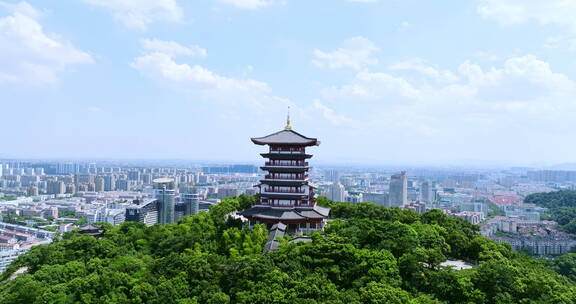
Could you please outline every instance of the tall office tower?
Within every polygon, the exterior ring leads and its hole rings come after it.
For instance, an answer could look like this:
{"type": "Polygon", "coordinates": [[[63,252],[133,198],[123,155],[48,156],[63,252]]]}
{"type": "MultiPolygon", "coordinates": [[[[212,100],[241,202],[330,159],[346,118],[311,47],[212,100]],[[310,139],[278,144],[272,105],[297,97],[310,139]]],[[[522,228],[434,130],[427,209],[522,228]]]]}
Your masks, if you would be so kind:
{"type": "Polygon", "coordinates": [[[425,203],[429,203],[433,202],[433,196],[432,189],[431,185],[429,181],[423,181],[420,186],[420,201],[425,203]]]}
{"type": "Polygon", "coordinates": [[[116,188],[116,183],[115,185],[116,179],[114,175],[105,175],[104,178],[104,191],[114,191],[116,188]]]}
{"type": "Polygon", "coordinates": [[[34,171],[35,175],[45,175],[44,168],[34,168],[34,171]]]}
{"type": "Polygon", "coordinates": [[[390,182],[390,195],[389,193],[390,206],[396,206],[400,207],[406,205],[408,200],[407,199],[407,176],[405,171],[400,172],[402,173],[392,175],[390,182]]]}
{"type": "Polygon", "coordinates": [[[306,147],[319,145],[319,141],[314,138],[308,138],[292,130],[288,116],[287,125],[283,130],[264,137],[252,138],[252,142],[258,145],[269,145],[269,152],[261,154],[267,160],[261,169],[268,172],[258,185],[260,193],[260,201],[254,206],[242,212],[243,216],[249,220],[250,225],[264,223],[270,226],[280,223],[287,225],[287,233],[307,233],[324,228],[330,209],[317,206],[314,193],[314,188],[309,182],[307,173],[310,169],[306,160],[313,156],[305,152],[306,147]]]}
{"type": "Polygon", "coordinates": [[[64,182],[60,181],[48,181],[47,184],[47,193],[50,194],[64,194],[66,191],[66,186],[64,182]]]}
{"type": "Polygon", "coordinates": [[[344,202],[346,198],[346,192],[344,187],[341,183],[336,181],[331,185],[330,186],[327,194],[327,198],[335,202],[344,202]]]}
{"type": "Polygon", "coordinates": [[[340,178],[339,173],[337,170],[329,169],[331,170],[325,170],[325,174],[324,172],[325,178],[326,180],[332,182],[339,182],[340,178]]]}
{"type": "Polygon", "coordinates": [[[99,176],[96,179],[95,177],[94,187],[94,191],[99,192],[103,192],[105,188],[104,185],[105,185],[105,181],[103,177],[99,176]]]}
{"type": "Polygon", "coordinates": [[[189,189],[188,192],[184,193],[181,194],[181,199],[185,206],[185,210],[184,214],[187,215],[194,215],[198,213],[199,206],[200,196],[197,192],[196,189],[189,189]]]}
{"type": "Polygon", "coordinates": [[[173,179],[169,178],[161,178],[153,180],[153,187],[158,204],[159,215],[158,216],[159,220],[157,221],[161,224],[168,224],[174,222],[175,204],[175,184],[173,179]]]}

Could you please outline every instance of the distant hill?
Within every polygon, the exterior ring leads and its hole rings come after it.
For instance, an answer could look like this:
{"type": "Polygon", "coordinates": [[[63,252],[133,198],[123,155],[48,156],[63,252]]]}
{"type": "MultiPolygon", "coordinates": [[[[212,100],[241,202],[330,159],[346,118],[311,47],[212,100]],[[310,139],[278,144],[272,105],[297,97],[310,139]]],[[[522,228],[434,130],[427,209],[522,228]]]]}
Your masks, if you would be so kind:
{"type": "Polygon", "coordinates": [[[576,171],[576,163],[561,163],[563,164],[559,164],[547,167],[547,169],[558,170],[563,170],[576,171]]]}

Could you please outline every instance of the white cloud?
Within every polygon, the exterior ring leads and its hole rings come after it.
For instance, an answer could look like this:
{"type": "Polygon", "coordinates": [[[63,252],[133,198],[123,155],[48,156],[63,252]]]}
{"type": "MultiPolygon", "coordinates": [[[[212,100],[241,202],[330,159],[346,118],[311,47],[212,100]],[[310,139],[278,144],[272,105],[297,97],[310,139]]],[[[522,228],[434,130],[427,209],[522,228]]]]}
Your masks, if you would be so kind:
{"type": "Polygon", "coordinates": [[[196,97],[206,101],[229,105],[246,106],[257,111],[265,111],[264,105],[270,105],[279,106],[283,109],[291,103],[287,100],[273,95],[268,84],[264,82],[248,78],[238,78],[223,76],[197,64],[180,63],[176,61],[174,57],[178,52],[174,52],[173,48],[166,48],[166,52],[162,52],[157,48],[151,48],[151,51],[137,58],[130,65],[143,75],[169,87],[188,92],[196,97]]]}
{"type": "Polygon", "coordinates": [[[350,68],[359,70],[369,65],[373,65],[378,63],[378,60],[373,56],[379,49],[376,45],[366,38],[362,37],[354,37],[344,41],[343,46],[332,52],[327,52],[316,49],[313,52],[315,58],[312,62],[319,67],[335,69],[340,68],[350,68]]]}
{"type": "Polygon", "coordinates": [[[576,1],[570,0],[481,0],[478,10],[479,14],[484,17],[493,19],[502,24],[507,25],[534,22],[541,25],[555,25],[555,30],[560,29],[560,33],[551,36],[544,42],[544,47],[548,48],[561,49],[568,51],[576,51],[576,1]]]}
{"type": "Polygon", "coordinates": [[[519,24],[534,21],[544,25],[551,24],[555,24],[567,26],[576,32],[576,1],[566,0],[481,0],[477,11],[484,17],[494,19],[500,23],[505,24],[519,24]]]}
{"type": "Polygon", "coordinates": [[[216,0],[222,3],[231,5],[239,8],[246,9],[256,9],[271,5],[273,1],[259,0],[216,0]]]}
{"type": "Polygon", "coordinates": [[[182,18],[182,10],[175,0],[82,0],[91,5],[105,8],[109,10],[117,21],[130,28],[145,30],[149,24],[160,21],[171,22],[179,22],[182,18]]]}
{"type": "Polygon", "coordinates": [[[10,14],[0,19],[0,57],[0,83],[23,84],[37,86],[57,83],[59,74],[69,69],[74,65],[92,63],[93,59],[89,54],[76,48],[69,42],[62,39],[56,35],[46,33],[39,21],[41,13],[26,2],[21,2],[17,4],[8,4],[0,2],[1,6],[9,10],[10,14]]]}
{"type": "Polygon", "coordinates": [[[322,104],[320,100],[315,100],[312,105],[313,109],[318,111],[322,116],[325,119],[329,122],[335,125],[340,125],[349,123],[353,122],[350,119],[343,114],[339,114],[334,111],[334,110],[323,104],[322,104]]]}
{"type": "Polygon", "coordinates": [[[99,113],[103,112],[102,108],[94,106],[92,106],[87,108],[88,111],[94,113],[99,113]]]}
{"type": "MultiPolygon", "coordinates": [[[[463,146],[490,154],[487,144],[519,153],[519,144],[537,139],[542,141],[557,140],[561,142],[576,126],[576,122],[570,114],[576,112],[576,82],[565,75],[554,71],[549,64],[532,55],[510,57],[500,64],[484,66],[470,61],[463,62],[456,70],[449,71],[454,77],[451,82],[433,82],[421,81],[438,74],[418,71],[415,75],[399,75],[399,69],[393,69],[386,72],[358,72],[349,84],[324,88],[321,92],[321,101],[317,108],[328,107],[330,116],[345,113],[347,118],[364,133],[387,140],[409,138],[405,145],[436,138],[441,142],[427,142],[430,147],[442,148],[443,143],[455,148],[452,138],[458,138],[463,146]]],[[[510,158],[513,152],[499,152],[486,157],[510,158]]]]}
{"type": "Polygon", "coordinates": [[[376,3],[379,1],[377,0],[346,0],[349,2],[367,3],[376,3]]]}
{"type": "Polygon", "coordinates": [[[322,90],[322,97],[329,99],[354,100],[381,100],[385,102],[396,102],[417,99],[421,92],[415,87],[403,78],[380,72],[369,72],[363,71],[356,74],[356,76],[350,84],[337,87],[329,87],[322,90]]]}
{"type": "Polygon", "coordinates": [[[444,82],[449,83],[457,81],[458,77],[453,73],[447,70],[442,70],[438,68],[428,64],[420,58],[414,58],[408,60],[402,61],[392,64],[389,68],[390,70],[403,71],[414,71],[433,79],[440,82],[444,82]]]}
{"type": "Polygon", "coordinates": [[[576,51],[576,37],[572,36],[564,35],[556,35],[554,36],[548,37],[545,43],[544,47],[551,49],[564,49],[568,51],[576,51]]]}
{"type": "Polygon", "coordinates": [[[171,56],[181,55],[197,57],[205,57],[207,54],[206,50],[196,45],[192,45],[188,47],[182,45],[176,42],[172,41],[167,41],[155,39],[143,39],[141,42],[144,50],[153,52],[157,52],[167,54],[171,56]]]}

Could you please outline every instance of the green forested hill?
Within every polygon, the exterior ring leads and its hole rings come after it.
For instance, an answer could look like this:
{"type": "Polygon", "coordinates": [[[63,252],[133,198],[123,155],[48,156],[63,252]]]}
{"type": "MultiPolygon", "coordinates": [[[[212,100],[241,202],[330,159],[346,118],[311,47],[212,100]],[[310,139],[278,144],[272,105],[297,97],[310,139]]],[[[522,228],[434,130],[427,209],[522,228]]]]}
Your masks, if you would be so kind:
{"type": "Polygon", "coordinates": [[[264,253],[263,246],[267,237],[266,228],[243,229],[240,222],[225,219],[225,214],[246,204],[245,197],[241,203],[238,199],[228,199],[208,212],[185,218],[177,224],[148,227],[134,222],[115,227],[107,226],[104,237],[99,239],[71,234],[50,245],[36,247],[15,262],[3,278],[23,265],[29,267],[29,272],[0,285],[0,303],[156,303],[160,304],[185,303],[406,303],[576,303],[576,286],[574,281],[546,269],[540,262],[514,252],[507,246],[490,241],[478,235],[476,226],[444,215],[436,210],[420,215],[395,208],[388,209],[367,203],[353,204],[341,203],[331,204],[333,220],[324,232],[315,234],[313,243],[283,243],[278,251],[264,253]],[[438,264],[449,257],[478,262],[478,268],[456,271],[442,268],[438,264]]]}
{"type": "Polygon", "coordinates": [[[544,216],[559,223],[559,230],[574,234],[576,234],[576,191],[566,190],[561,191],[543,193],[536,193],[527,196],[524,201],[527,203],[532,203],[542,207],[548,208],[548,213],[544,216]]]}

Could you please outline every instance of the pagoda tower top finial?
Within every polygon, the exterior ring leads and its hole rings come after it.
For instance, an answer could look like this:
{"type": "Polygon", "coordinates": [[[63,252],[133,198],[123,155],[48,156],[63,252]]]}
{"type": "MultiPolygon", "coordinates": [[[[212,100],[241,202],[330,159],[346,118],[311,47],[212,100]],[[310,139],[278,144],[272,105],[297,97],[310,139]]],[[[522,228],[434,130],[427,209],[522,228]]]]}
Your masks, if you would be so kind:
{"type": "Polygon", "coordinates": [[[288,106],[287,122],[285,128],[285,130],[292,130],[290,119],[290,106],[288,106]]]}

